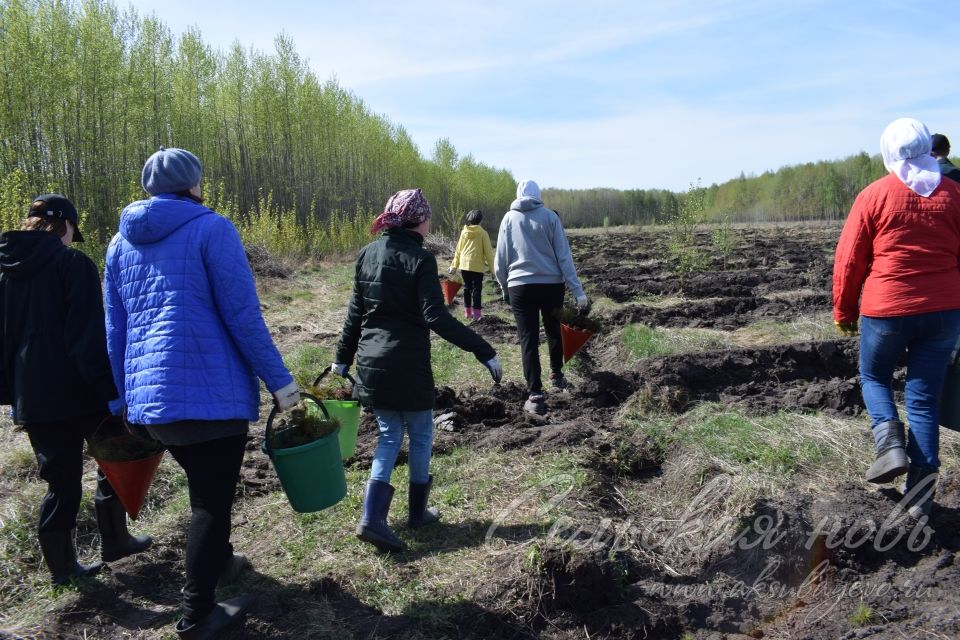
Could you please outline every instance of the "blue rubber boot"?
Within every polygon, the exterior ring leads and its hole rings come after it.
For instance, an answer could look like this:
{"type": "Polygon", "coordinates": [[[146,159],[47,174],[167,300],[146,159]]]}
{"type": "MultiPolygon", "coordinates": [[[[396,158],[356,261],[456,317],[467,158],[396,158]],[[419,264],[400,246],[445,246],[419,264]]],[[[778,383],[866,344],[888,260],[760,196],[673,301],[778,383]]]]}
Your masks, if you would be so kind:
{"type": "Polygon", "coordinates": [[[414,483],[409,483],[409,513],[408,526],[411,528],[416,528],[435,523],[440,520],[440,514],[438,510],[427,505],[434,476],[430,475],[427,483],[422,484],[414,483]]]}
{"type": "Polygon", "coordinates": [[[405,549],[405,545],[388,526],[387,518],[394,493],[394,486],[377,480],[370,480],[367,484],[364,500],[362,517],[356,531],[358,538],[373,545],[379,550],[391,553],[400,552],[405,549]]]}

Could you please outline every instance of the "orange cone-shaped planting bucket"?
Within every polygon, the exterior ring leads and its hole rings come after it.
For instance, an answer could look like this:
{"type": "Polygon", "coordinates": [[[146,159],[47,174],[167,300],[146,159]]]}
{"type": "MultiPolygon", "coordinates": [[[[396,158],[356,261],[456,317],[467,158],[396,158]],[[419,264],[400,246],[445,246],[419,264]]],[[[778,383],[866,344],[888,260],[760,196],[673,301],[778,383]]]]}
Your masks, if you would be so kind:
{"type": "Polygon", "coordinates": [[[461,283],[453,280],[441,280],[441,286],[446,304],[449,305],[453,304],[457,293],[461,287],[461,283]]]}
{"type": "Polygon", "coordinates": [[[135,520],[138,516],[148,490],[153,480],[164,453],[162,450],[155,455],[138,460],[118,462],[114,461],[97,460],[98,465],[114,489],[117,496],[130,518],[135,520]]]}
{"type": "Polygon", "coordinates": [[[564,362],[569,361],[582,347],[593,334],[593,332],[577,329],[561,323],[561,335],[564,358],[564,362]]]}

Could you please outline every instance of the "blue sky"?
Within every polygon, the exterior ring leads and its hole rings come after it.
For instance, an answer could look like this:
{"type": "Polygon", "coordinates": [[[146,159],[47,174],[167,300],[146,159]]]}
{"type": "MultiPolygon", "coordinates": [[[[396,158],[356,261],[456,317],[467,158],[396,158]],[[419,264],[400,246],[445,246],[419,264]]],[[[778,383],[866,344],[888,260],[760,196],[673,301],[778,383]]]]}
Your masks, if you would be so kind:
{"type": "Polygon", "coordinates": [[[912,115],[951,138],[960,154],[960,53],[955,50],[960,27],[960,5],[947,0],[938,3],[900,0],[795,0],[785,3],[762,0],[575,2],[417,0],[398,2],[355,0],[349,2],[136,0],[130,3],[142,14],[155,14],[177,34],[193,24],[210,44],[225,49],[234,41],[272,53],[276,34],[287,33],[320,79],[335,77],[373,110],[404,126],[426,156],[440,137],[448,137],[460,153],[549,187],[686,188],[699,178],[706,185],[791,164],[841,158],[859,152],[878,153],[880,132],[894,118],[912,115]]]}

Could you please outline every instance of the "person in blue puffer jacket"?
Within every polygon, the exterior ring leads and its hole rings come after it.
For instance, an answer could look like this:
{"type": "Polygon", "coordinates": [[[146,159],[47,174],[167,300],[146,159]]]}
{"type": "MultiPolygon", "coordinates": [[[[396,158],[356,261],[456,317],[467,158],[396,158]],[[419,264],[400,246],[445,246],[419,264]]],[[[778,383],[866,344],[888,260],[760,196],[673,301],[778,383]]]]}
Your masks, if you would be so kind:
{"type": "Polygon", "coordinates": [[[263,380],[281,411],[299,402],[299,390],[273,342],[261,314],[254,281],[238,232],[230,221],[202,204],[200,160],[184,149],[162,147],[147,160],[142,171],[142,187],[153,197],[129,204],[121,214],[119,232],[108,246],[104,278],[107,344],[116,385],[126,403],[128,422],[142,426],[168,449],[187,474],[192,514],[186,549],[186,581],[183,591],[183,616],[175,629],[181,638],[209,637],[241,621],[254,602],[245,594],[216,604],[215,591],[218,581],[236,574],[247,562],[241,554],[234,554],[230,544],[231,510],[250,423],[258,418],[259,380],[263,380]]]}

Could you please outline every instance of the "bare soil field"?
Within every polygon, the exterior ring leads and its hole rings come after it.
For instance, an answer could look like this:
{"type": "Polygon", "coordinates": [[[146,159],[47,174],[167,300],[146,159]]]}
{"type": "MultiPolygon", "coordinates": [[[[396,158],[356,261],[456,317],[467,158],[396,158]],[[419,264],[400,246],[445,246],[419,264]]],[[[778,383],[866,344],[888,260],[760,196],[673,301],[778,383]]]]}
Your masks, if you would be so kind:
{"type": "MultiPolygon", "coordinates": [[[[959,438],[945,433],[938,503],[929,522],[916,522],[900,511],[898,488],[868,486],[861,478],[873,452],[857,381],[857,341],[831,335],[830,279],[838,226],[790,225],[738,229],[734,252],[711,256],[703,271],[680,279],[661,230],[570,235],[574,257],[604,328],[568,366],[573,389],[547,394],[547,416],[525,415],[513,321],[493,285],[486,285],[486,316],[471,326],[498,348],[508,373],[503,384],[493,387],[471,359],[436,346],[435,499],[445,516],[432,532],[401,533],[411,549],[386,558],[351,539],[377,431],[369,413],[362,417],[356,455],[347,461],[349,498],[323,513],[293,516],[269,460],[258,451],[264,424],[253,425],[238,492],[234,541],[255,567],[221,595],[257,592],[259,604],[236,638],[535,638],[565,639],[926,638],[960,638],[960,483],[955,472],[959,438]]],[[[30,555],[29,502],[43,493],[23,460],[15,477],[8,468],[1,485],[6,561],[0,636],[55,638],[167,638],[176,619],[188,509],[176,467],[165,465],[148,503],[144,525],[158,540],[146,558],[117,562],[105,576],[61,593],[46,588],[38,554],[30,555]]],[[[301,281],[262,283],[266,314],[283,353],[306,360],[304,376],[329,363],[349,289],[349,265],[333,280],[317,269],[301,281]]],[[[402,529],[405,456],[401,452],[392,524],[402,529]]],[[[88,554],[96,545],[88,513],[80,527],[88,554]]],[[[702,231],[696,241],[710,253],[710,234],[702,231]]]]}

